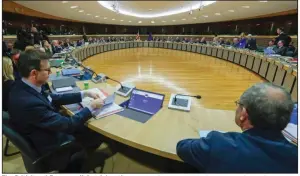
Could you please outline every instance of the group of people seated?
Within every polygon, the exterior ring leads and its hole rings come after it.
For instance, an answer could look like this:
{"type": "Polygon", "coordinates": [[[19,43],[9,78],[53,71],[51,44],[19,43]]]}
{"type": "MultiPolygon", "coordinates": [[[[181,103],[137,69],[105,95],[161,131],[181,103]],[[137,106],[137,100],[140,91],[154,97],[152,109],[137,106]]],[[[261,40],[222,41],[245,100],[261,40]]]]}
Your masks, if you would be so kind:
{"type": "MultiPolygon", "coordinates": [[[[27,140],[37,151],[41,155],[53,150],[68,140],[74,141],[74,148],[66,153],[52,156],[47,162],[60,168],[62,172],[89,172],[86,162],[94,158],[104,155],[108,157],[115,152],[108,153],[98,152],[98,147],[106,140],[102,135],[91,130],[83,124],[93,116],[94,110],[103,107],[103,100],[96,94],[87,90],[70,94],[52,94],[47,82],[51,71],[49,60],[53,53],[58,52],[62,49],[75,45],[67,39],[63,42],[55,40],[50,45],[47,39],[42,39],[33,36],[33,40],[18,39],[12,49],[8,48],[5,42],[3,42],[3,110],[10,114],[9,125],[27,140]],[[84,108],[79,112],[71,117],[60,111],[60,105],[71,104],[81,102],[84,97],[90,97],[94,99],[89,107],[84,108]],[[69,158],[77,158],[76,161],[69,158]],[[20,41],[29,42],[24,44],[20,41]]],[[[187,139],[177,142],[177,154],[182,160],[200,172],[241,173],[296,173],[298,169],[298,158],[297,147],[285,139],[281,132],[289,122],[293,107],[292,96],[281,87],[266,83],[259,83],[247,89],[236,103],[237,107],[235,117],[235,122],[241,129],[242,133],[232,132],[223,133],[214,131],[205,136],[198,139],[187,139]]],[[[90,38],[87,42],[109,42],[115,39],[108,37],[106,41],[102,38],[98,40],[90,38]]],[[[279,49],[285,46],[284,40],[279,37],[278,41],[279,49]]],[[[243,39],[233,39],[236,45],[243,39]]],[[[205,38],[200,39],[195,41],[204,42],[205,38]]],[[[214,40],[221,44],[224,40],[214,40]]],[[[185,42],[192,41],[185,38],[185,42]]],[[[126,41],[125,37],[119,39],[126,41]]],[[[116,148],[112,147],[112,152],[116,148]]]]}

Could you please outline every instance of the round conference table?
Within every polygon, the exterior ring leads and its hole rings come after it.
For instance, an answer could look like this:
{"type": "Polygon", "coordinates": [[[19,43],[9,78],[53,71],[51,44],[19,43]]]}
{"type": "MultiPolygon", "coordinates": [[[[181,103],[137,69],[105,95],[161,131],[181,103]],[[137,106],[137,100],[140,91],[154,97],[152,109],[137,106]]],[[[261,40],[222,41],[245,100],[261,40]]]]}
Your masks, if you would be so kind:
{"type": "MultiPolygon", "coordinates": [[[[176,154],[176,145],[178,141],[188,138],[199,138],[198,130],[240,131],[234,120],[235,116],[235,111],[229,110],[224,110],[208,109],[203,107],[195,106],[192,104],[190,112],[186,112],[169,109],[166,105],[146,123],[141,123],[121,116],[116,114],[100,119],[91,119],[87,122],[87,126],[91,129],[111,139],[146,152],[171,159],[181,161],[176,154]]],[[[77,61],[82,61],[91,56],[105,52],[122,49],[144,47],[161,48],[185,51],[192,52],[215,57],[221,59],[237,64],[259,75],[266,80],[275,84],[286,88],[291,94],[294,101],[297,101],[297,72],[296,68],[285,62],[259,54],[250,52],[246,50],[239,50],[215,46],[196,44],[181,43],[142,41],[133,41],[129,42],[122,42],[99,44],[93,44],[74,49],[71,54],[77,61]]],[[[112,93],[117,89],[106,83],[100,83],[96,84],[89,80],[89,88],[98,88],[103,89],[108,92],[112,93]]],[[[118,105],[128,99],[117,95],[115,101],[118,105]]],[[[83,90],[83,82],[80,81],[76,84],[83,90]]]]}

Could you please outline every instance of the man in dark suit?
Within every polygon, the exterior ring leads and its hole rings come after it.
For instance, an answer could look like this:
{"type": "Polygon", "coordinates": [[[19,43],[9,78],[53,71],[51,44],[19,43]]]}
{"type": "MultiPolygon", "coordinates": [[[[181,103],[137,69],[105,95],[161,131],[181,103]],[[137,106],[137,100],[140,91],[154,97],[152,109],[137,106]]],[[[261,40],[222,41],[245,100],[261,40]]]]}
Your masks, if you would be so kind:
{"type": "Polygon", "coordinates": [[[246,45],[246,49],[247,48],[251,50],[256,50],[257,49],[256,40],[254,37],[253,39],[251,34],[248,34],[248,40],[246,45]]]}
{"type": "Polygon", "coordinates": [[[285,41],[284,42],[284,46],[287,47],[289,46],[287,45],[289,45],[291,41],[291,37],[289,36],[285,33],[284,34],[284,30],[281,26],[280,28],[277,28],[277,33],[278,35],[275,39],[275,45],[277,45],[277,43],[281,40],[285,41]]]}
{"type": "MultiPolygon", "coordinates": [[[[88,91],[82,91],[78,93],[68,94],[49,94],[46,90],[47,81],[51,72],[47,55],[37,50],[29,50],[20,54],[19,65],[19,70],[22,76],[22,79],[16,82],[10,93],[9,99],[8,110],[10,117],[9,122],[11,126],[29,141],[41,156],[56,149],[62,144],[67,141],[75,141],[78,145],[87,150],[95,150],[101,143],[101,136],[85,127],[84,123],[91,118],[94,111],[94,109],[102,107],[103,102],[96,93],[88,91]],[[57,107],[68,104],[78,103],[82,101],[82,98],[87,96],[94,98],[90,107],[82,109],[80,112],[71,117],[67,117],[59,113],[57,107]]],[[[72,154],[70,150],[70,153],[65,153],[65,155],[55,156],[49,163],[54,164],[63,165],[72,154]]],[[[81,168],[75,168],[75,170],[81,168]]]]}
{"type": "Polygon", "coordinates": [[[291,99],[291,95],[281,87],[266,83],[258,83],[245,91],[238,101],[236,101],[237,106],[235,120],[236,124],[242,129],[243,133],[233,132],[229,132],[223,133],[215,131],[210,132],[207,136],[199,139],[185,139],[177,143],[177,154],[182,160],[203,172],[218,173],[297,173],[298,167],[298,151],[296,146],[285,139],[281,132],[289,123],[291,114],[293,110],[293,103],[291,99]]]}
{"type": "Polygon", "coordinates": [[[276,44],[278,45],[274,48],[273,49],[275,52],[275,54],[278,54],[282,56],[285,56],[287,51],[287,47],[284,46],[284,42],[285,41],[281,40],[276,44]]]}

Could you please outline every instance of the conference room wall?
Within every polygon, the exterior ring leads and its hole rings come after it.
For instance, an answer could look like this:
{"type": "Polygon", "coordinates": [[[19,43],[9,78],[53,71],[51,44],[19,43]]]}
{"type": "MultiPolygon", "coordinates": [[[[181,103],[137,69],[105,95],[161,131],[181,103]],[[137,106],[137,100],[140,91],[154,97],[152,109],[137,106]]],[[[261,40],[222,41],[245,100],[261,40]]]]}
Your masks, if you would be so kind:
{"type": "Polygon", "coordinates": [[[289,35],[297,35],[298,23],[297,18],[297,14],[286,15],[252,19],[232,21],[222,22],[177,25],[161,26],[137,26],[117,25],[99,24],[79,22],[75,22],[41,18],[3,11],[3,27],[5,30],[6,34],[14,35],[21,26],[28,29],[33,25],[44,31],[54,34],[65,34],[64,31],[72,30],[76,34],[82,34],[84,28],[87,34],[136,34],[139,30],[141,34],[146,34],[150,32],[153,34],[163,34],[208,35],[216,34],[237,35],[241,32],[250,33],[254,35],[276,35],[276,28],[283,26],[289,35]]]}

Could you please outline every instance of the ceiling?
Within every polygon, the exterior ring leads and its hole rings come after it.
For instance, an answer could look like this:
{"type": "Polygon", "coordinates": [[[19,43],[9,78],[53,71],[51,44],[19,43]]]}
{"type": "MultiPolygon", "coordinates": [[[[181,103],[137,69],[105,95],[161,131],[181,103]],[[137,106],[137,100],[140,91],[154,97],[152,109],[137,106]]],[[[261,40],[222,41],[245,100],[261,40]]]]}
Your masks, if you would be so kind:
{"type": "Polygon", "coordinates": [[[150,26],[174,25],[181,24],[185,24],[202,23],[234,20],[247,18],[274,13],[295,9],[297,9],[297,1],[216,1],[218,2],[212,1],[15,1],[15,2],[31,9],[55,16],[70,19],[87,22],[96,23],[107,24],[128,25],[141,26],[145,25],[150,26]]]}

